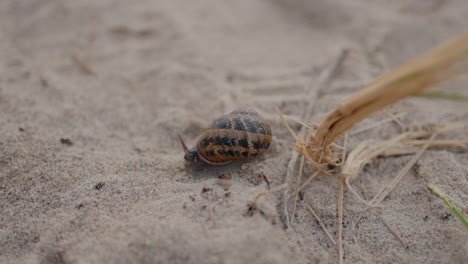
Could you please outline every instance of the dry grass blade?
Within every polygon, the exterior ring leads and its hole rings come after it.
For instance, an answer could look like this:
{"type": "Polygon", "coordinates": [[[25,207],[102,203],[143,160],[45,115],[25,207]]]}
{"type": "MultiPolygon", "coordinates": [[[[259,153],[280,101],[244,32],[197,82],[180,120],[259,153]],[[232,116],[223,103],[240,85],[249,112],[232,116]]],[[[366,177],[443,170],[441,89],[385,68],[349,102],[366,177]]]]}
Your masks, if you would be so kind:
{"type": "Polygon", "coordinates": [[[87,74],[91,75],[95,75],[96,73],[89,65],[84,62],[79,58],[75,55],[73,55],[72,58],[73,62],[78,66],[81,71],[87,74]]]}
{"type": "Polygon", "coordinates": [[[422,138],[426,138],[435,133],[439,133],[448,132],[457,129],[468,127],[468,122],[449,124],[429,129],[423,129],[415,131],[409,131],[401,134],[389,140],[377,142],[372,140],[363,141],[349,153],[346,161],[342,167],[342,173],[345,177],[345,183],[352,194],[361,202],[365,204],[369,207],[378,207],[378,205],[372,204],[362,199],[354,190],[351,185],[351,182],[357,178],[365,165],[370,163],[378,157],[405,155],[417,153],[417,148],[427,145],[430,147],[456,147],[461,148],[468,147],[466,140],[436,140],[420,139],[422,138]]]}
{"type": "MultiPolygon", "coordinates": [[[[464,227],[468,229],[468,221],[453,203],[453,201],[436,186],[431,184],[427,184],[428,189],[430,189],[430,190],[441,198],[462,223],[464,226],[464,227]]],[[[460,207],[463,208],[463,206],[460,207]]]]}
{"type": "Polygon", "coordinates": [[[466,147],[468,142],[465,140],[433,140],[421,139],[430,137],[433,133],[439,133],[439,134],[463,128],[468,127],[468,122],[461,122],[459,123],[455,123],[443,125],[429,129],[423,129],[405,132],[389,140],[377,142],[372,140],[363,141],[349,153],[347,159],[342,168],[342,173],[346,176],[347,182],[351,182],[358,177],[359,174],[363,167],[379,156],[391,156],[416,153],[412,148],[410,152],[407,147],[420,147],[428,144],[428,147],[466,147]]]}
{"type": "MultiPolygon", "coordinates": [[[[318,94],[321,90],[332,78],[336,73],[339,68],[347,55],[348,50],[342,49],[339,54],[336,60],[328,67],[322,71],[316,84],[316,89],[310,89],[306,97],[304,111],[302,115],[302,120],[309,121],[313,114],[313,108],[315,104],[318,94]]],[[[290,223],[290,218],[289,214],[288,205],[289,198],[288,187],[283,192],[283,213],[284,221],[286,229],[290,223]]],[[[285,182],[288,183],[292,177],[297,161],[298,153],[294,151],[289,162],[285,179],[285,182]]],[[[300,133],[299,131],[299,136],[301,139],[305,137],[307,133],[307,127],[302,127],[300,133]]],[[[298,138],[292,130],[287,124],[286,120],[281,116],[283,122],[288,128],[291,133],[296,139],[299,142],[298,138]]],[[[278,109],[276,109],[279,114],[281,115],[278,109]]]]}
{"type": "MultiPolygon", "coordinates": [[[[391,183],[383,187],[375,196],[370,203],[372,205],[378,204],[382,202],[387,196],[398,184],[401,180],[416,162],[428,147],[431,141],[436,137],[437,133],[434,133],[429,140],[429,142],[424,145],[413,157],[397,175],[392,181],[391,183]]],[[[365,210],[362,212],[355,225],[359,223],[363,216],[363,214],[367,212],[371,207],[372,206],[367,206],[365,210]]]]}
{"type": "Polygon", "coordinates": [[[329,232],[323,223],[323,222],[313,210],[308,204],[305,204],[308,209],[311,213],[316,219],[321,227],[324,231],[327,236],[334,245],[336,245],[336,244],[335,240],[334,240],[329,232]]]}
{"type": "MultiPolygon", "coordinates": [[[[338,228],[338,242],[337,247],[339,259],[339,263],[342,264],[344,263],[344,259],[343,238],[343,221],[344,199],[344,190],[345,174],[341,173],[339,185],[338,203],[337,207],[338,213],[338,218],[337,216],[338,224],[337,222],[338,228]]],[[[342,162],[346,162],[347,159],[346,152],[348,138],[346,133],[344,139],[344,145],[343,143],[344,150],[342,154],[342,162]]]]}
{"type": "MultiPolygon", "coordinates": [[[[430,147],[441,148],[451,147],[458,148],[468,148],[468,140],[434,140],[434,141],[430,143],[430,147]]],[[[425,140],[412,140],[411,143],[412,145],[417,147],[425,144],[429,141],[425,140]]]]}
{"type": "Polygon", "coordinates": [[[404,241],[400,234],[394,229],[389,226],[383,219],[381,219],[386,228],[396,237],[405,248],[408,248],[408,244],[404,241]]]}
{"type": "Polygon", "coordinates": [[[284,115],[282,116],[286,118],[284,119],[289,119],[296,122],[309,129],[314,127],[315,126],[317,125],[313,125],[307,124],[303,122],[292,116],[284,115]]]}
{"type": "Polygon", "coordinates": [[[367,86],[354,93],[351,97],[343,102],[337,109],[330,113],[317,129],[316,138],[316,143],[324,148],[333,142],[355,124],[380,109],[405,97],[417,94],[426,88],[436,83],[449,78],[456,74],[453,66],[467,59],[468,57],[468,32],[460,36],[437,48],[432,50],[425,54],[412,60],[393,71],[387,74],[382,76],[367,86]]]}
{"type": "Polygon", "coordinates": [[[354,130],[348,134],[351,136],[358,134],[363,132],[374,128],[382,125],[389,122],[393,121],[397,123],[401,126],[404,127],[398,119],[398,118],[403,116],[407,113],[399,113],[401,114],[394,115],[390,117],[377,122],[371,124],[365,127],[358,129],[354,130]]]}
{"type": "Polygon", "coordinates": [[[344,197],[344,183],[345,179],[344,175],[341,175],[340,178],[339,188],[338,207],[338,242],[337,246],[338,248],[339,262],[340,264],[344,263],[344,259],[343,238],[343,217],[344,197]]]}
{"type": "Polygon", "coordinates": [[[296,216],[296,214],[297,202],[299,198],[299,194],[300,190],[299,189],[302,178],[303,171],[305,158],[303,155],[301,158],[299,169],[299,174],[297,182],[297,190],[295,194],[295,196],[293,208],[292,216],[296,216]]]}
{"type": "Polygon", "coordinates": [[[309,183],[318,175],[319,171],[317,171],[309,177],[310,178],[305,181],[307,182],[305,182],[300,186],[299,186],[295,192],[297,194],[309,183]]]}
{"type": "Polygon", "coordinates": [[[428,92],[424,92],[417,95],[419,96],[433,98],[450,100],[468,102],[468,96],[462,94],[454,93],[448,93],[441,91],[426,91],[428,92]]]}
{"type": "MultiPolygon", "coordinates": [[[[399,114],[394,114],[384,109],[383,112],[387,115],[396,123],[400,126],[403,131],[406,129],[406,126],[400,121],[399,114]]],[[[404,115],[406,113],[399,113],[404,115]]]]}

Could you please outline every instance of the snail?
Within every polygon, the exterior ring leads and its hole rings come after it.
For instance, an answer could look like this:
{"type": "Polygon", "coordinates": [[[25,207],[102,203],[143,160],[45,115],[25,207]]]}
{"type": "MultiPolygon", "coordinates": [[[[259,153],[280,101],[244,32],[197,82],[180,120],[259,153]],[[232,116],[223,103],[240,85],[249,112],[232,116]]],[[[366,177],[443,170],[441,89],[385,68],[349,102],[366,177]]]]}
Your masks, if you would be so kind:
{"type": "Polygon", "coordinates": [[[237,160],[253,158],[266,151],[272,140],[272,135],[270,125],[254,110],[250,108],[240,108],[215,120],[209,129],[203,132],[199,138],[196,146],[189,150],[179,134],[179,138],[185,153],[185,160],[193,162],[198,162],[203,161],[212,165],[222,165],[237,160]]]}

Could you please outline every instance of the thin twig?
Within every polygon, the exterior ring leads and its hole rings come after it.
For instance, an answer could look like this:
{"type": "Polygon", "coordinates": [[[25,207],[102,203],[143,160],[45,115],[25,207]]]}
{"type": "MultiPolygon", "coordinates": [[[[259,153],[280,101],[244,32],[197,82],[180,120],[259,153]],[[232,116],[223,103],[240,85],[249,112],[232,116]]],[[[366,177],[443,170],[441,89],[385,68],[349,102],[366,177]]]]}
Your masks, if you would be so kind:
{"type": "MultiPolygon", "coordinates": [[[[348,49],[342,49],[334,63],[322,71],[319,77],[316,85],[316,89],[310,89],[306,97],[305,105],[303,114],[301,119],[307,122],[312,118],[313,114],[313,110],[315,103],[320,91],[336,73],[338,69],[344,60],[348,52],[348,49]]],[[[290,219],[288,207],[289,195],[289,188],[286,188],[283,192],[283,218],[286,229],[291,224],[290,219]]],[[[293,151],[288,166],[285,179],[285,183],[288,183],[292,177],[294,171],[298,156],[298,152],[293,151]]],[[[303,139],[307,134],[308,128],[302,127],[298,136],[303,139]]]]}
{"type": "Polygon", "coordinates": [[[327,236],[334,245],[336,245],[336,244],[335,240],[334,240],[329,232],[323,223],[323,222],[313,210],[306,202],[305,205],[311,213],[316,219],[321,227],[324,231],[327,236]]]}

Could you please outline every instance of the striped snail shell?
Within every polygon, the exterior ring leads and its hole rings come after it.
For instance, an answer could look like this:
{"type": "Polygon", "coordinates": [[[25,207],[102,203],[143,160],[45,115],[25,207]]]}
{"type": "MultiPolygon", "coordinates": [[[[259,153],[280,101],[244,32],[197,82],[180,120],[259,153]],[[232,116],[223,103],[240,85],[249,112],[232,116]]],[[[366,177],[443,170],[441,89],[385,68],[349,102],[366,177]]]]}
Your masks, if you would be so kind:
{"type": "Polygon", "coordinates": [[[230,113],[215,120],[209,129],[203,132],[199,138],[196,146],[189,150],[180,136],[179,137],[183,148],[185,152],[185,160],[195,162],[203,161],[213,165],[220,165],[228,163],[232,161],[253,158],[267,150],[272,140],[272,135],[270,125],[254,110],[250,108],[240,108],[230,113]]]}

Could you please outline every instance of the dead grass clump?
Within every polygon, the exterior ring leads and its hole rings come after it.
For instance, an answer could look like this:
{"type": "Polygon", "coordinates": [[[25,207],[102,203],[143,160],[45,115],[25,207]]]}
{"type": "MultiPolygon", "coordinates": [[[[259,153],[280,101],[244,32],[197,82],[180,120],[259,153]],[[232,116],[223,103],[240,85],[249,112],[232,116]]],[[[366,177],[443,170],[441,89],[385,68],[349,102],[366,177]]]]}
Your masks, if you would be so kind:
{"type": "MultiPolygon", "coordinates": [[[[280,111],[276,108],[282,122],[296,140],[294,149],[313,165],[317,172],[331,174],[330,166],[342,166],[338,199],[338,238],[336,242],[340,263],[344,263],[344,255],[342,239],[343,233],[343,213],[344,187],[347,186],[359,200],[367,205],[361,216],[371,208],[379,205],[397,185],[428,147],[445,147],[449,146],[462,147],[468,147],[466,140],[435,140],[436,135],[462,127],[468,127],[468,123],[452,124],[433,127],[429,129],[422,128],[412,131],[407,131],[391,139],[383,141],[364,141],[351,151],[345,161],[345,149],[335,144],[336,140],[350,129],[357,123],[389,105],[409,96],[415,95],[435,84],[453,77],[461,73],[459,66],[468,59],[468,32],[420,56],[415,58],[359,90],[328,115],[320,125],[307,125],[300,122],[309,132],[305,138],[301,135],[299,136],[293,131],[280,111]],[[383,186],[374,198],[369,202],[363,200],[352,189],[350,183],[358,177],[364,166],[380,156],[415,154],[413,157],[388,185],[383,186]]],[[[288,195],[285,195],[285,209],[287,209],[287,201],[288,195]]],[[[391,119],[402,125],[393,115],[391,119]]],[[[295,165],[295,158],[292,166],[288,166],[288,170],[295,165]]],[[[299,187],[296,194],[296,204],[299,191],[299,187]]],[[[255,199],[254,206],[259,196],[255,199]]],[[[398,237],[398,232],[393,233],[398,237]]]]}
{"type": "Polygon", "coordinates": [[[331,174],[332,171],[328,169],[328,166],[340,166],[340,157],[341,153],[339,150],[343,149],[335,144],[331,144],[325,147],[317,145],[315,138],[315,132],[314,125],[308,125],[300,123],[308,128],[309,128],[309,133],[306,138],[310,141],[306,141],[301,137],[296,134],[289,125],[284,116],[277,107],[275,107],[277,112],[279,115],[282,122],[286,127],[289,131],[291,135],[295,138],[296,142],[294,145],[294,149],[299,153],[303,155],[317,170],[326,174],[331,174]]]}
{"type": "MultiPolygon", "coordinates": [[[[446,80],[460,73],[457,67],[468,58],[468,32],[425,54],[410,61],[391,72],[382,76],[367,86],[359,90],[341,104],[338,108],[331,112],[321,124],[308,126],[309,132],[305,140],[299,136],[290,128],[283,115],[276,109],[282,121],[296,141],[295,150],[304,156],[318,170],[327,173],[328,165],[337,166],[341,165],[339,160],[341,148],[334,143],[337,139],[358,122],[389,105],[409,96],[416,94],[436,83],[446,80]]],[[[388,144],[393,142],[383,142],[377,146],[366,142],[367,146],[361,146],[363,152],[377,153],[388,144]]],[[[403,139],[410,135],[401,135],[403,139]]]]}
{"type": "Polygon", "coordinates": [[[346,161],[342,167],[342,174],[345,175],[347,185],[357,178],[364,166],[379,157],[383,157],[405,155],[417,153],[416,149],[425,145],[428,144],[428,147],[457,147],[461,148],[468,147],[468,140],[428,140],[429,137],[434,134],[439,134],[465,127],[468,127],[468,122],[463,123],[455,123],[444,125],[435,126],[430,128],[421,128],[417,130],[405,132],[391,139],[384,141],[367,140],[362,142],[349,153],[346,161]]]}
{"type": "Polygon", "coordinates": [[[325,147],[332,143],[357,123],[368,116],[390,104],[394,103],[408,96],[415,95],[434,84],[449,79],[462,72],[456,66],[465,61],[468,57],[468,33],[466,33],[434,49],[423,55],[413,59],[389,73],[383,75],[367,86],[359,90],[326,117],[326,119],[318,126],[315,138],[317,145],[325,147]]]}

